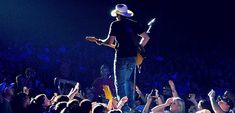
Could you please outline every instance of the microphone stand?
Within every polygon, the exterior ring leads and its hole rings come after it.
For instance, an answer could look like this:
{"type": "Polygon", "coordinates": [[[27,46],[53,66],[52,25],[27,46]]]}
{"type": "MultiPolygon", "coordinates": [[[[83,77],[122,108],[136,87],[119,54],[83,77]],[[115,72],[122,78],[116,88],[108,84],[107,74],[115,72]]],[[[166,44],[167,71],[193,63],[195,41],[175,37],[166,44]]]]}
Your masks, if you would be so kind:
{"type": "MultiPolygon", "coordinates": [[[[141,66],[140,65],[136,65],[134,69],[134,73],[133,77],[134,75],[133,80],[134,78],[133,83],[133,100],[135,100],[135,96],[136,82],[136,75],[137,73],[136,72],[138,67],[138,72],[140,75],[141,71],[141,66]]],[[[150,21],[149,21],[147,25],[149,26],[146,32],[147,33],[149,34],[150,32],[151,27],[152,29],[152,24],[154,23],[156,18],[154,18],[150,21]]]]}

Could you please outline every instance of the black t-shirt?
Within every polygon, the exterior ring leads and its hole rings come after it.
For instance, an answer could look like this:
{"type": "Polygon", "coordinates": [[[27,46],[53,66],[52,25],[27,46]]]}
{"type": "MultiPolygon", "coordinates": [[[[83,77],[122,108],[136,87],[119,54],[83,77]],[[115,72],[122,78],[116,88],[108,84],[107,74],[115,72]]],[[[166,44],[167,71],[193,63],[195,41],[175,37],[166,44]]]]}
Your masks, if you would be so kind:
{"type": "Polygon", "coordinates": [[[144,32],[145,32],[144,28],[138,23],[137,22],[126,18],[119,21],[115,21],[111,23],[109,33],[110,36],[116,36],[116,41],[118,42],[118,46],[116,50],[117,58],[119,58],[132,57],[137,55],[137,50],[139,39],[137,38],[141,38],[138,35],[144,32]]]}

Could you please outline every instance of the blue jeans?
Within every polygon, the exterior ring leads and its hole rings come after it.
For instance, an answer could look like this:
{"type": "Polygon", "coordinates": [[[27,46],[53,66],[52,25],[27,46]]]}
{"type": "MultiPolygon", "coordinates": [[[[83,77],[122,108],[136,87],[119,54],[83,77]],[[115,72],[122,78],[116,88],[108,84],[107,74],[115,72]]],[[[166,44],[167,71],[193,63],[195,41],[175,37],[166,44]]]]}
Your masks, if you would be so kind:
{"type": "Polygon", "coordinates": [[[131,82],[130,78],[136,65],[136,57],[128,57],[126,58],[115,58],[114,63],[114,77],[115,81],[114,81],[117,97],[119,99],[120,99],[125,96],[129,97],[128,98],[128,104],[130,108],[134,107],[135,99],[134,101],[133,95],[134,97],[133,90],[133,86],[131,82]]]}

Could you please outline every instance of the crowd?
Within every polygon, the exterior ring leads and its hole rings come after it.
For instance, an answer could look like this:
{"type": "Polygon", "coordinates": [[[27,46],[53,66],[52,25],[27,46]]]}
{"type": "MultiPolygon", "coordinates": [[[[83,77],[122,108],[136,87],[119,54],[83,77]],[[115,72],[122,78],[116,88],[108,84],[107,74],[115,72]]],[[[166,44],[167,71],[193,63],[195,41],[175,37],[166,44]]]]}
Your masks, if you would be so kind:
{"type": "MultiPolygon", "coordinates": [[[[79,113],[92,112],[97,113],[102,112],[111,112],[116,113],[121,112],[121,106],[129,100],[126,97],[120,100],[116,100],[112,84],[112,65],[102,67],[99,73],[99,68],[103,60],[98,61],[92,58],[86,57],[87,54],[83,48],[87,47],[73,46],[83,52],[81,56],[74,51],[70,53],[65,52],[69,49],[65,47],[54,48],[53,50],[58,50],[55,54],[51,51],[52,47],[45,47],[37,50],[29,44],[24,46],[20,45],[21,48],[10,46],[6,49],[1,47],[0,58],[0,109],[0,113],[29,113],[36,112],[40,113],[47,112],[61,113],[68,112],[75,112],[79,113]],[[110,100],[106,98],[102,89],[102,84],[109,84],[114,97],[110,100]],[[55,77],[63,78],[60,84],[55,83],[55,77]],[[89,65],[83,62],[86,61],[93,65],[89,65]],[[103,67],[109,67],[104,72],[103,67]],[[74,56],[66,54],[78,54],[74,56]],[[74,62],[76,59],[76,65],[74,62]]],[[[213,112],[218,113],[233,112],[234,108],[234,77],[235,61],[233,57],[228,54],[215,50],[210,51],[202,50],[186,52],[169,50],[156,54],[152,54],[154,50],[149,49],[147,52],[147,58],[145,59],[141,68],[141,73],[137,73],[136,102],[132,112],[146,112],[161,113],[165,112],[180,113],[204,113],[213,112]]],[[[98,59],[103,59],[112,58],[112,56],[108,56],[108,51],[98,57],[98,59]]]]}
{"type": "MultiPolygon", "coordinates": [[[[115,99],[115,94],[112,94],[112,83],[106,81],[113,81],[106,75],[111,75],[108,71],[108,67],[104,67],[102,64],[101,69],[101,73],[107,71],[95,80],[89,92],[87,88],[84,92],[80,89],[79,81],[75,85],[73,81],[61,80],[62,84],[74,84],[74,86],[70,88],[70,91],[68,92],[59,93],[58,90],[54,90],[53,96],[49,98],[45,91],[39,90],[41,89],[39,80],[35,79],[34,72],[31,68],[27,68],[25,74],[16,77],[16,82],[9,84],[5,82],[1,83],[0,86],[1,95],[0,96],[0,109],[1,113],[122,113],[122,107],[128,100],[127,95],[119,100],[115,99]],[[107,91],[102,92],[98,91],[105,88],[104,87],[99,89],[99,85],[105,85],[110,86],[109,97],[107,91]]],[[[162,93],[157,89],[153,89],[147,94],[143,93],[137,85],[135,89],[136,90],[135,103],[135,107],[132,108],[132,113],[196,113],[234,113],[234,107],[235,95],[233,90],[226,90],[222,96],[217,96],[215,90],[211,89],[207,94],[207,96],[201,96],[194,93],[189,93],[187,98],[181,96],[177,90],[175,83],[170,79],[167,86],[163,87],[162,93]]],[[[66,87],[66,89],[70,87],[66,87]]]]}

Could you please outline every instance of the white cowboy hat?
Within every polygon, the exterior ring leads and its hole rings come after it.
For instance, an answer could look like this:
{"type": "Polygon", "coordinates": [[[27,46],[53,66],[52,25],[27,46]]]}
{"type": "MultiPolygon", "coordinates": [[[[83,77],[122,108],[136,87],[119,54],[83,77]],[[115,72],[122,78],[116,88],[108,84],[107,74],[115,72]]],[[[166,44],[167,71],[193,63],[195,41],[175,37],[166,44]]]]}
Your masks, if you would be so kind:
{"type": "Polygon", "coordinates": [[[127,5],[123,4],[117,4],[115,7],[115,9],[111,11],[111,15],[112,17],[116,17],[117,15],[117,14],[127,17],[131,17],[135,14],[130,10],[129,11],[127,5]]]}

